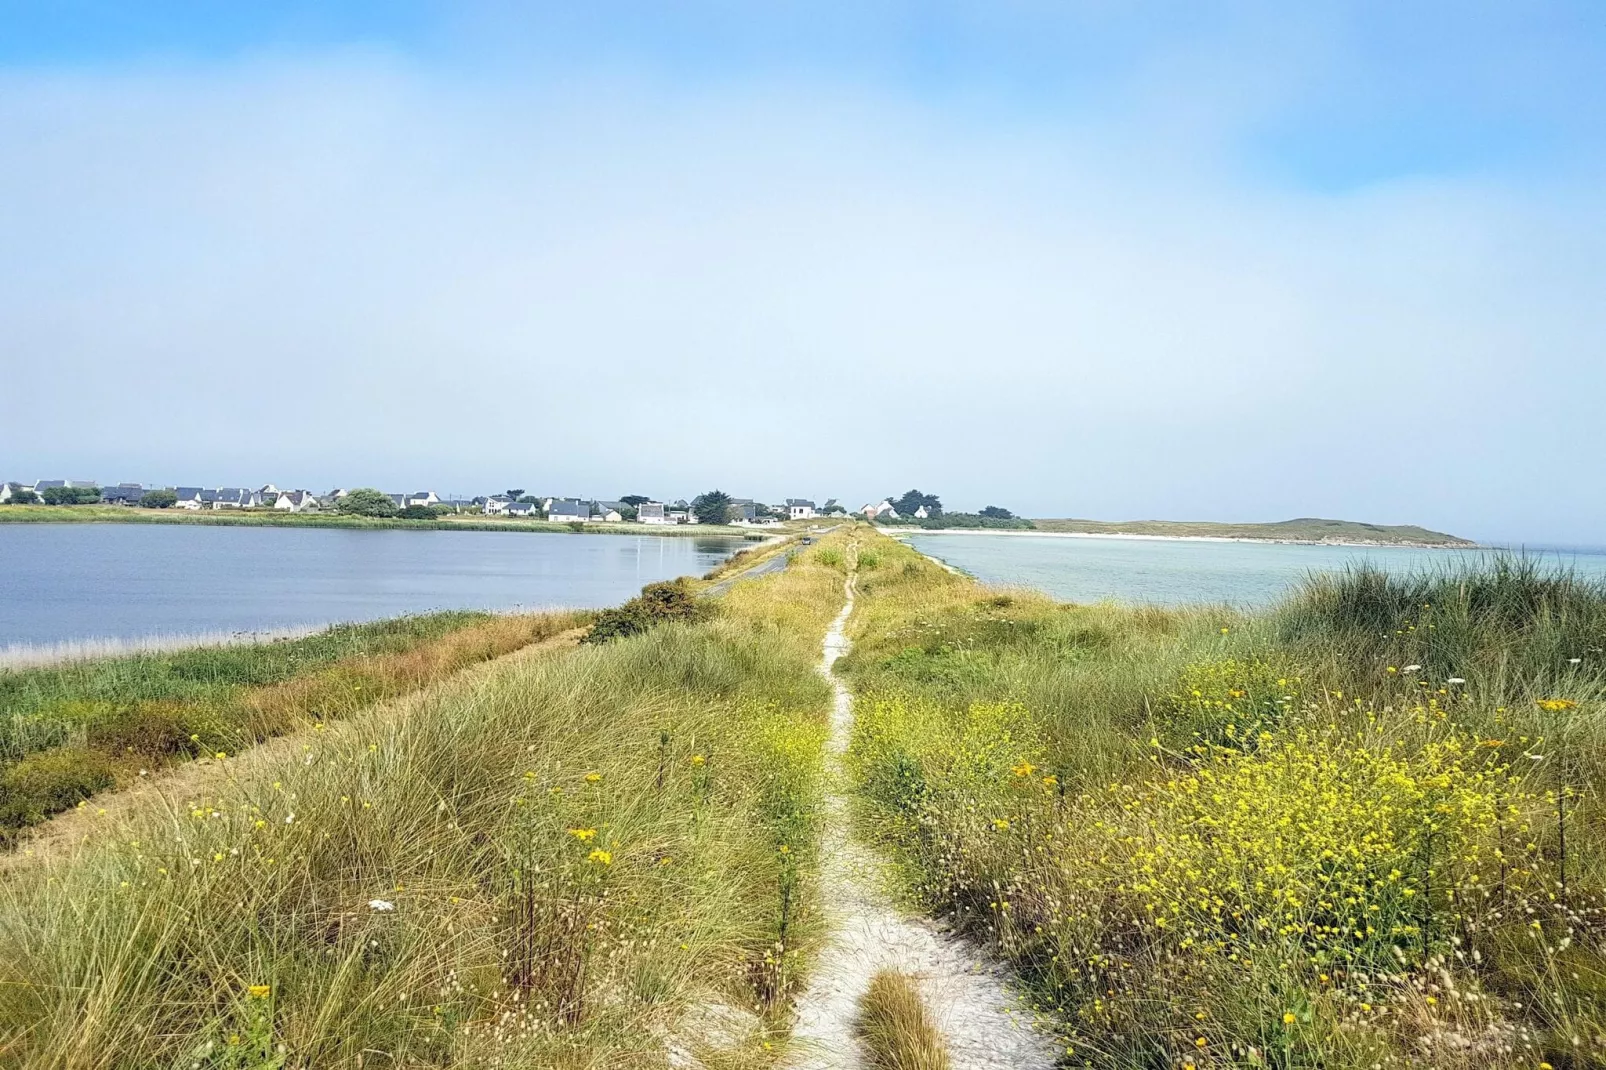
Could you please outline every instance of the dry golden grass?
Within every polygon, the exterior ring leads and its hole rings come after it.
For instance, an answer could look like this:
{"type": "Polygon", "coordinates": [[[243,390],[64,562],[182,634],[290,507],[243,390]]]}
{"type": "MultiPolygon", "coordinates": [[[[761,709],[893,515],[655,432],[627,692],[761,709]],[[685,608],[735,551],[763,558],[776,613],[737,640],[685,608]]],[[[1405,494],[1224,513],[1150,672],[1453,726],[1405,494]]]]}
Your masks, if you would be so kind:
{"type": "Polygon", "coordinates": [[[912,978],[895,970],[883,969],[875,975],[860,1002],[859,1030],[872,1064],[881,1070],[949,1070],[951,1064],[945,1042],[934,1023],[912,978]]]}

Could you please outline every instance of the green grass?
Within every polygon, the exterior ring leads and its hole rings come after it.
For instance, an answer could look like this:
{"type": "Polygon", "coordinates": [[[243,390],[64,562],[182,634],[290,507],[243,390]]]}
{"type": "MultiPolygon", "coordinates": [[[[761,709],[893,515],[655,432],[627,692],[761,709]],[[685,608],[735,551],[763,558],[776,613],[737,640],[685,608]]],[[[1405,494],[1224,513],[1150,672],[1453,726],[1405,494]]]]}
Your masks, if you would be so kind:
{"type": "Polygon", "coordinates": [[[455,612],[336,627],[302,638],[252,644],[206,646],[166,653],[89,660],[45,668],[0,671],[0,841],[121,781],[194,756],[233,753],[301,725],[337,719],[378,701],[421,687],[469,664],[506,653],[582,622],[588,614],[567,614],[521,617],[455,612]]]}
{"type": "Polygon", "coordinates": [[[902,546],[885,545],[880,569],[862,578],[853,652],[843,663],[859,696],[850,764],[859,787],[861,827],[899,861],[911,898],[993,945],[1016,965],[1042,1006],[1062,1017],[1073,1065],[1148,1067],[1255,1065],[1298,1067],[1600,1065],[1606,1050],[1606,815],[1600,808],[1606,595],[1598,586],[1516,560],[1401,579],[1365,572],[1313,582],[1278,610],[1249,617],[1210,607],[1179,611],[1057,604],[1030,593],[993,591],[947,573],[902,546]]]}
{"type": "Polygon", "coordinates": [[[202,646],[173,652],[87,660],[48,667],[0,671],[0,759],[15,760],[41,748],[66,742],[144,702],[214,702],[232,695],[237,689],[264,686],[319,669],[343,658],[368,657],[405,651],[464,627],[492,620],[488,613],[448,612],[334,627],[307,637],[250,644],[202,646]]]}
{"type": "Polygon", "coordinates": [[[1390,545],[1458,546],[1469,547],[1475,543],[1458,537],[1412,525],[1382,525],[1351,521],[1309,518],[1265,523],[1230,523],[1175,521],[1143,521],[1113,522],[1076,519],[1035,519],[1032,523],[1038,531],[1098,534],[1129,534],[1183,537],[1205,537],[1306,542],[1329,542],[1390,545]]]}
{"type": "Polygon", "coordinates": [[[0,882],[0,1063],[20,1067],[663,1066],[665,1037],[721,1068],[770,1066],[789,996],[818,928],[813,852],[828,688],[816,670],[821,635],[841,603],[841,571],[807,561],[726,594],[713,620],[665,625],[611,642],[507,660],[404,703],[379,705],[289,742],[184,771],[171,784],[125,808],[72,815],[84,835],[12,864],[0,882]],[[696,1025],[712,1006],[741,1026],[713,1032],[696,1025]]]}

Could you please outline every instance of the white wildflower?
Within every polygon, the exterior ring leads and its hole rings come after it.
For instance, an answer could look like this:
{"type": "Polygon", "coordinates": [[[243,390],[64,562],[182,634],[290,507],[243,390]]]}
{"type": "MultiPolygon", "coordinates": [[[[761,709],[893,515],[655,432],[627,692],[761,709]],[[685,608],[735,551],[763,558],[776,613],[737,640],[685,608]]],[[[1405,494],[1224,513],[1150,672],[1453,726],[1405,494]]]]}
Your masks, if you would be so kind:
{"type": "Polygon", "coordinates": [[[371,910],[377,912],[393,912],[396,906],[393,902],[381,899],[372,899],[367,903],[371,910]]]}

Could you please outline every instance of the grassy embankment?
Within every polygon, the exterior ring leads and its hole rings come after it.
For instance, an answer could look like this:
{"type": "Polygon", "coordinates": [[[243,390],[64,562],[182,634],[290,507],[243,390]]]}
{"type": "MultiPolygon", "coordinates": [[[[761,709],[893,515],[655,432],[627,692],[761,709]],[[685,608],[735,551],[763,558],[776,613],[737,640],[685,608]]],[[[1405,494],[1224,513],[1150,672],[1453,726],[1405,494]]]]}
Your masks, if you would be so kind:
{"type": "Polygon", "coordinates": [[[1069,1064],[1105,1067],[1580,1067],[1606,1064],[1606,819],[1596,787],[1605,771],[1606,589],[1517,562],[1407,581],[1363,571],[1310,584],[1277,611],[1246,619],[1225,610],[1061,606],[1033,594],[985,590],[895,544],[861,578],[854,651],[844,663],[860,696],[851,761],[863,798],[863,827],[900,860],[914,898],[992,943],[1016,965],[1041,1004],[1064,1016],[1069,1064]]]}
{"type": "Polygon", "coordinates": [[[842,570],[806,554],[782,573],[737,585],[700,620],[545,656],[503,659],[483,671],[223,761],[184,768],[135,807],[73,815],[90,834],[12,865],[0,880],[0,1062],[21,1067],[664,1066],[666,1043],[724,1049],[709,1066],[769,1065],[771,1038],[811,928],[813,824],[829,690],[815,670],[821,635],[842,601],[842,570]]]}
{"type": "Polygon", "coordinates": [[[1380,525],[1361,522],[1312,518],[1264,523],[1234,523],[1171,521],[1142,521],[1114,522],[1074,519],[1034,519],[1031,524],[1040,532],[1236,539],[1292,542],[1459,547],[1471,547],[1477,544],[1469,540],[1413,525],[1380,525]]]}
{"type": "Polygon", "coordinates": [[[89,522],[309,528],[494,531],[644,535],[677,537],[700,536],[738,537],[756,540],[781,532],[796,530],[795,523],[759,531],[722,525],[646,525],[635,523],[555,523],[539,519],[459,514],[428,520],[359,517],[335,513],[282,513],[269,510],[198,511],[98,505],[62,506],[29,505],[25,506],[0,505],[0,523],[85,523],[89,522]]]}
{"type": "Polygon", "coordinates": [[[198,757],[221,758],[297,728],[322,725],[377,702],[420,689],[470,664],[494,658],[579,625],[589,616],[580,612],[510,617],[458,611],[336,627],[302,638],[90,660],[42,668],[0,671],[0,844],[13,839],[20,830],[106,790],[172,764],[198,757]]]}

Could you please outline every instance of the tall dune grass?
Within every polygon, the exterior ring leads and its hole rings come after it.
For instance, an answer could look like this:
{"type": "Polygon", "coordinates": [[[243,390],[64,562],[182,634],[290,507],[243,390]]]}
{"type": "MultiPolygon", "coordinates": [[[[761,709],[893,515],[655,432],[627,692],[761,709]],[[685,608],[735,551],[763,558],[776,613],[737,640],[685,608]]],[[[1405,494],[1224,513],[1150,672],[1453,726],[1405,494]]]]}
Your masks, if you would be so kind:
{"type": "Polygon", "coordinates": [[[844,664],[860,696],[850,762],[863,800],[862,825],[902,862],[913,894],[1010,957],[1044,1005],[1063,1016],[1073,1066],[1578,1067],[1606,1062],[1606,817],[1599,806],[1606,593],[1573,577],[1517,561],[1417,578],[1362,572],[1312,582],[1276,612],[1249,618],[1210,608],[1181,611],[1062,606],[1033,595],[987,590],[943,572],[904,548],[885,545],[881,569],[865,579],[854,652],[844,664]]]}
{"type": "Polygon", "coordinates": [[[841,601],[839,573],[806,565],[732,591],[714,621],[666,625],[610,643],[506,661],[398,704],[381,704],[282,745],[190,770],[129,812],[108,814],[83,844],[16,863],[0,880],[0,1062],[17,1067],[661,1066],[668,1045],[696,1052],[711,1038],[680,1033],[686,1011],[712,1005],[746,1012],[750,1027],[722,1039],[721,1066],[764,1066],[769,1035],[812,934],[814,819],[828,691],[814,667],[820,635],[841,601]]]}
{"type": "Polygon", "coordinates": [[[532,616],[451,613],[335,628],[301,639],[250,647],[199,648],[168,655],[143,655],[0,675],[0,758],[0,836],[0,842],[13,839],[18,831],[131,778],[197,755],[230,755],[298,727],[329,722],[386,699],[414,691],[471,664],[497,657],[577,625],[589,615],[571,612],[532,616]]]}

